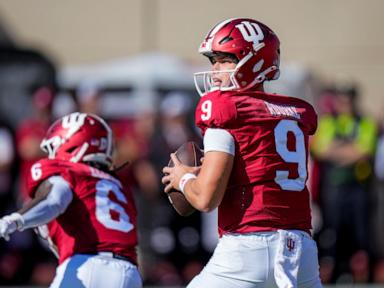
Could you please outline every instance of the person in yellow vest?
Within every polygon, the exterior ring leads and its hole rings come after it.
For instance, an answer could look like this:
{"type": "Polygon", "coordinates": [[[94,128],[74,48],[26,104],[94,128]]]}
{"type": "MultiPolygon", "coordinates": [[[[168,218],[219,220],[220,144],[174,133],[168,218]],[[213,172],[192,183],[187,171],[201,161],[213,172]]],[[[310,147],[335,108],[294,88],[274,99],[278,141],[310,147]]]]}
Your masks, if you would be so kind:
{"type": "Polygon", "coordinates": [[[320,198],[324,221],[324,228],[319,237],[325,241],[320,241],[320,255],[324,256],[320,261],[320,265],[326,263],[327,269],[333,272],[329,274],[335,281],[340,274],[351,273],[356,281],[366,282],[369,275],[368,247],[369,239],[368,197],[369,181],[372,174],[372,161],[377,140],[377,123],[369,117],[358,113],[358,88],[353,85],[335,89],[334,98],[333,113],[327,113],[320,118],[317,132],[313,139],[311,147],[313,157],[320,162],[320,198]],[[358,262],[364,265],[354,265],[358,262]],[[347,267],[346,272],[342,267],[347,267]]]}

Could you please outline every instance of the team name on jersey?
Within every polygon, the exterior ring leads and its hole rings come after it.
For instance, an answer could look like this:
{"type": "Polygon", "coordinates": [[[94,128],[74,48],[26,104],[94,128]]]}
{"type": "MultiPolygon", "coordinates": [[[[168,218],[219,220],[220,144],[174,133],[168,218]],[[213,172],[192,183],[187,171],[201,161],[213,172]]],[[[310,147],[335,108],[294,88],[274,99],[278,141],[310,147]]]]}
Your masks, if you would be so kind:
{"type": "Polygon", "coordinates": [[[278,116],[288,116],[293,117],[297,119],[300,119],[301,117],[294,106],[282,105],[273,104],[266,101],[264,101],[265,104],[271,114],[271,115],[278,116]]]}

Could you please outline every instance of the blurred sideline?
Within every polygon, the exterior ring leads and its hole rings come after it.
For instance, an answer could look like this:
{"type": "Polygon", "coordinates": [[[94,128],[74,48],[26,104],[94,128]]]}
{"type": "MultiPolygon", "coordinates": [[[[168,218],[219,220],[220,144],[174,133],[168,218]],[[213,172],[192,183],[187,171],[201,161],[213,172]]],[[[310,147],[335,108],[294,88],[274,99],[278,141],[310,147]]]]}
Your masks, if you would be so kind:
{"type": "MultiPolygon", "coordinates": [[[[380,288],[384,287],[383,285],[374,284],[370,285],[366,284],[359,285],[353,284],[346,284],[344,285],[325,285],[322,287],[327,288],[347,288],[351,287],[358,288],[380,288]]],[[[47,286],[0,286],[2,288],[45,288],[49,286],[47,286]]],[[[143,286],[143,288],[184,288],[184,286],[143,286]]]]}

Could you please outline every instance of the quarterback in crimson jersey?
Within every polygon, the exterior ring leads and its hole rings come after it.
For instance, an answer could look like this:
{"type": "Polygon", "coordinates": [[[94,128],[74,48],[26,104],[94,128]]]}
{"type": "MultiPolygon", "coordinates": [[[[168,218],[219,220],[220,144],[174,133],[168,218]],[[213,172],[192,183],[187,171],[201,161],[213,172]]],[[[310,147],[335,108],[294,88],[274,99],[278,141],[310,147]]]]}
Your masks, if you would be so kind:
{"type": "Polygon", "coordinates": [[[142,287],[142,281],[137,268],[136,245],[137,247],[136,210],[130,187],[123,187],[112,167],[112,133],[105,121],[96,115],[81,113],[72,113],[56,121],[49,129],[41,144],[42,149],[48,154],[48,159],[42,159],[32,165],[28,183],[28,190],[32,200],[17,212],[0,219],[0,236],[7,239],[12,232],[29,228],[40,227],[39,232],[45,232],[44,236],[59,259],[56,276],[50,287],[142,287]]]}
{"type": "Polygon", "coordinates": [[[207,287],[217,288],[244,287],[321,287],[319,276],[316,244],[310,236],[311,223],[310,198],[306,184],[307,178],[308,138],[315,133],[317,126],[317,116],[311,104],[297,98],[265,93],[263,81],[278,79],[280,50],[279,40],[274,32],[265,25],[253,19],[237,18],[223,21],[212,28],[200,46],[199,52],[208,58],[212,65],[211,71],[195,73],[195,83],[201,98],[196,108],[195,121],[204,136],[204,161],[199,169],[183,165],[174,154],[170,155],[176,166],[163,168],[166,194],[172,189],[178,189],[195,208],[206,213],[218,207],[219,242],[211,259],[202,272],[189,283],[188,288],[207,287]]]}
{"type": "Polygon", "coordinates": [[[310,232],[311,227],[311,219],[309,207],[309,195],[305,182],[307,178],[307,160],[305,156],[308,152],[308,135],[312,135],[316,128],[316,114],[311,105],[299,99],[284,96],[270,95],[263,92],[232,92],[214,91],[201,98],[196,110],[196,125],[201,128],[203,135],[210,128],[226,129],[235,139],[235,154],[232,171],[228,183],[227,190],[219,207],[219,227],[221,234],[227,232],[247,232],[266,231],[280,229],[299,229],[310,232]]]}

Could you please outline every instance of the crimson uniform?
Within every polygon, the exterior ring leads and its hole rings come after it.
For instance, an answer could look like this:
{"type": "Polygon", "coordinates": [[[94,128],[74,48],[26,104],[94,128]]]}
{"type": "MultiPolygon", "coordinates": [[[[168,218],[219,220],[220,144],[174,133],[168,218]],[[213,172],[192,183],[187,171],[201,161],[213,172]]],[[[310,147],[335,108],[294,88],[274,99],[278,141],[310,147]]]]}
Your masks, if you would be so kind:
{"type": "Polygon", "coordinates": [[[132,263],[137,264],[136,248],[137,242],[136,219],[136,210],[131,191],[126,187],[122,187],[118,179],[100,170],[82,163],[75,163],[59,160],[44,159],[35,163],[32,167],[31,173],[28,179],[28,190],[32,198],[38,186],[46,179],[54,175],[59,175],[67,181],[74,195],[72,201],[64,213],[48,224],[50,236],[58,248],[61,262],[75,254],[95,254],[102,251],[110,252],[130,259],[132,263]]]}
{"type": "Polygon", "coordinates": [[[50,286],[51,288],[66,287],[98,288],[111,287],[142,288],[142,280],[137,267],[136,247],[137,243],[136,218],[136,210],[130,189],[122,184],[117,177],[95,167],[101,167],[109,171],[112,166],[113,140],[112,131],[106,122],[98,115],[74,112],[55,121],[49,128],[40,144],[41,149],[47,154],[47,158],[39,161],[31,166],[27,179],[28,193],[34,199],[25,204],[21,210],[0,218],[0,236],[7,240],[13,232],[33,228],[38,228],[40,235],[47,240],[52,251],[59,259],[59,265],[56,270],[56,274],[50,286]]]}
{"type": "MultiPolygon", "coordinates": [[[[310,201],[306,183],[307,178],[308,138],[315,132],[317,124],[317,116],[312,106],[303,100],[285,96],[264,93],[264,82],[277,79],[280,72],[280,42],[276,34],[264,24],[256,20],[248,18],[231,18],[218,23],[208,32],[199,48],[199,52],[211,61],[211,70],[195,73],[194,79],[197,90],[202,97],[196,109],[196,124],[204,134],[205,153],[216,152],[211,158],[226,161],[226,167],[219,166],[221,172],[225,174],[231,164],[231,173],[229,179],[225,176],[223,180],[228,181],[224,196],[221,189],[215,189],[215,196],[222,196],[218,209],[218,224],[221,237],[210,260],[201,273],[189,283],[188,288],[196,288],[208,286],[212,288],[260,288],[293,287],[308,288],[321,287],[318,264],[316,243],[307,232],[311,229],[310,201]]],[[[202,163],[203,168],[215,163],[202,163]]],[[[204,174],[198,174],[196,179],[204,178],[204,174]]],[[[215,177],[214,183],[220,180],[215,177]]]]}
{"type": "Polygon", "coordinates": [[[219,207],[219,230],[220,234],[228,232],[242,233],[283,229],[296,229],[308,231],[311,227],[311,223],[309,193],[305,184],[307,177],[308,137],[315,132],[317,125],[317,116],[312,106],[308,103],[299,99],[285,96],[273,95],[262,92],[237,92],[213,91],[202,97],[196,109],[196,125],[201,129],[203,135],[207,128],[221,128],[227,130],[235,140],[235,155],[233,167],[227,190],[219,207]]]}

